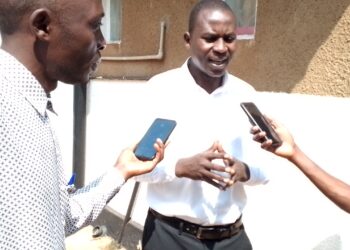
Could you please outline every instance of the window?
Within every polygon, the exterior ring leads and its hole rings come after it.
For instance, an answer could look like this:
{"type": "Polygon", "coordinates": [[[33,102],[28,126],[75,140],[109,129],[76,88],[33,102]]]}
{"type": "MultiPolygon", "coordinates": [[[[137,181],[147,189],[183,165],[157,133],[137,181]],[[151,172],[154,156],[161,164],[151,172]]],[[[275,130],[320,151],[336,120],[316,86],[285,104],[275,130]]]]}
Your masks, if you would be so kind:
{"type": "Polygon", "coordinates": [[[103,24],[101,28],[103,34],[108,44],[109,43],[120,43],[121,39],[121,1],[123,0],[102,0],[103,4],[105,13],[105,16],[103,20],[103,24]]]}
{"type": "Polygon", "coordinates": [[[226,1],[230,6],[233,10],[236,16],[237,20],[237,33],[238,39],[254,39],[255,37],[256,16],[257,4],[257,0],[226,0],[226,1]]]}

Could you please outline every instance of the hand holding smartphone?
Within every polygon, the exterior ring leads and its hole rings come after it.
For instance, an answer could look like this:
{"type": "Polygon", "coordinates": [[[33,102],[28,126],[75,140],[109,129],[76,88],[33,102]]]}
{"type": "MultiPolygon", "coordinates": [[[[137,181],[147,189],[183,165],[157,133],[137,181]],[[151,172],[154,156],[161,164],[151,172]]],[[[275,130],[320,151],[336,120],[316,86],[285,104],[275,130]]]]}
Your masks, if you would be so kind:
{"type": "Polygon", "coordinates": [[[248,117],[248,118],[250,122],[253,126],[257,126],[261,129],[260,130],[265,132],[266,134],[266,140],[271,138],[272,142],[272,146],[276,148],[280,146],[283,143],[277,134],[254,103],[250,102],[244,102],[240,104],[240,105],[248,117]]]}
{"type": "Polygon", "coordinates": [[[160,118],[156,118],[138,144],[134,152],[136,157],[141,160],[146,161],[148,161],[153,160],[156,154],[156,151],[154,147],[154,143],[156,142],[157,138],[161,139],[164,144],[165,144],[171,134],[176,126],[176,121],[167,119],[160,118]]]}

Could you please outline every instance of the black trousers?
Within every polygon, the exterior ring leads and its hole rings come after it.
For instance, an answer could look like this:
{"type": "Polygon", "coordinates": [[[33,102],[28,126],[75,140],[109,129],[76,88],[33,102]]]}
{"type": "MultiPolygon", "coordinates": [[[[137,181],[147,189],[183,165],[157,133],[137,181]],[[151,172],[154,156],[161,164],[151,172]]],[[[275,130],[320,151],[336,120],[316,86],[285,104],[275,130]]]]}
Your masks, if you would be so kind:
{"type": "Polygon", "coordinates": [[[218,240],[201,240],[197,239],[194,235],[189,234],[185,232],[181,232],[177,229],[155,218],[153,214],[149,212],[145,222],[142,240],[142,249],[145,250],[205,250],[252,250],[252,246],[250,241],[244,229],[243,229],[237,234],[229,238],[218,240]]]}

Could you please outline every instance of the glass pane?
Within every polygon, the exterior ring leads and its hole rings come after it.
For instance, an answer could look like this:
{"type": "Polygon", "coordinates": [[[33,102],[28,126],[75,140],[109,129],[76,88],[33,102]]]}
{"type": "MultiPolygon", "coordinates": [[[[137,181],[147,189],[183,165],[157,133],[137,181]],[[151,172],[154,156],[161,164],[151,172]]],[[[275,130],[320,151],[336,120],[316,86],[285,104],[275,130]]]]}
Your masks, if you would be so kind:
{"type": "Polygon", "coordinates": [[[120,34],[121,28],[121,0],[109,0],[111,1],[110,6],[110,31],[111,29],[110,36],[110,40],[113,42],[117,42],[121,40],[120,34]]]}
{"type": "Polygon", "coordinates": [[[103,19],[103,24],[101,28],[102,31],[107,43],[119,43],[121,39],[121,0],[102,0],[103,4],[105,13],[105,17],[103,19]]]}
{"type": "Polygon", "coordinates": [[[237,19],[237,31],[238,39],[254,39],[255,35],[256,17],[257,4],[257,0],[226,0],[226,1],[231,7],[234,11],[237,19]]]}

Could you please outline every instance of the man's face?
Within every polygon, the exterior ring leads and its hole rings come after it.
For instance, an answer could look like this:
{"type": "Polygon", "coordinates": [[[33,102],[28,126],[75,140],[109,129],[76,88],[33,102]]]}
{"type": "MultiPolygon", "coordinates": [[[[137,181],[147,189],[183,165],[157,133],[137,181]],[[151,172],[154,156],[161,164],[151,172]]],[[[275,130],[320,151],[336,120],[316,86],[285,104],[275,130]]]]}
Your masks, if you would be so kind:
{"type": "Polygon", "coordinates": [[[204,9],[199,13],[193,30],[191,34],[187,33],[185,35],[186,46],[188,47],[191,53],[191,63],[203,73],[210,77],[222,77],[224,74],[235,51],[235,43],[236,39],[235,28],[235,17],[228,11],[204,9]]]}
{"type": "Polygon", "coordinates": [[[90,75],[95,71],[100,61],[100,51],[105,48],[106,43],[100,29],[102,19],[104,14],[101,0],[62,0],[60,18],[53,23],[53,29],[50,41],[48,45],[46,56],[46,73],[49,78],[60,81],[70,83],[86,83],[90,80],[90,75]]]}

